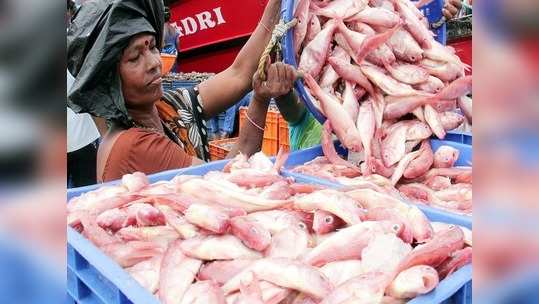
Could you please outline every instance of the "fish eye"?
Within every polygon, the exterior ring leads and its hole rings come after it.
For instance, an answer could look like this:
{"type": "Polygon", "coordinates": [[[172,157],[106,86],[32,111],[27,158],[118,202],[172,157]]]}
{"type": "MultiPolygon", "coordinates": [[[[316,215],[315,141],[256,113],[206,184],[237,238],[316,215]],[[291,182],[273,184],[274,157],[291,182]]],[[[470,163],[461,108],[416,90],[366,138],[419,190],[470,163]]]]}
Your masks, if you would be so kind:
{"type": "Polygon", "coordinates": [[[308,229],[307,228],[306,224],[302,222],[301,221],[298,225],[298,227],[304,230],[308,229]]]}
{"type": "Polygon", "coordinates": [[[256,228],[255,227],[251,227],[251,229],[250,229],[253,234],[257,234],[258,232],[256,228]]]}
{"type": "Polygon", "coordinates": [[[328,217],[325,217],[324,221],[326,222],[324,223],[331,224],[333,221],[333,217],[329,216],[327,216],[328,217]]]}
{"type": "Polygon", "coordinates": [[[398,232],[400,229],[400,225],[396,224],[395,223],[392,227],[392,230],[396,232],[398,232]]]}

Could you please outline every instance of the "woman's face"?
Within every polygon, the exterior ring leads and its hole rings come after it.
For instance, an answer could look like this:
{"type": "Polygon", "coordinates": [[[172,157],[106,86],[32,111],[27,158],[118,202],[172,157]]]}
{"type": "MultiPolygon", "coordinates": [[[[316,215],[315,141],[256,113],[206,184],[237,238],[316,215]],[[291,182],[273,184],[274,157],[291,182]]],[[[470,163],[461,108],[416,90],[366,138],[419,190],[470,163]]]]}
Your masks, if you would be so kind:
{"type": "Polygon", "coordinates": [[[123,52],[119,66],[122,88],[122,92],[128,108],[146,107],[151,105],[162,97],[161,74],[161,67],[160,52],[156,45],[156,41],[154,36],[150,34],[141,34],[131,38],[128,46],[123,52]]]}

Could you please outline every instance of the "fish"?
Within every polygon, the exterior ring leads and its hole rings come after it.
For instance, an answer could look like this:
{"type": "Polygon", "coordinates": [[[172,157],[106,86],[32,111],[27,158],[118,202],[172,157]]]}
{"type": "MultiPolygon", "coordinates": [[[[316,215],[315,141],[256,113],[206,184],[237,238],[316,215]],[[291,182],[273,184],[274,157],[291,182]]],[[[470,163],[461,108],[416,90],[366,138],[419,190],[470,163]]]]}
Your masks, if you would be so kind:
{"type": "Polygon", "coordinates": [[[375,272],[392,273],[396,270],[400,263],[412,250],[412,246],[393,234],[377,234],[365,249],[363,249],[361,258],[362,268],[364,273],[375,272]]]}
{"type": "Polygon", "coordinates": [[[435,95],[433,98],[441,99],[446,100],[453,100],[459,98],[468,94],[472,92],[472,76],[466,76],[457,79],[453,81],[447,86],[435,95]]]}
{"type": "Polygon", "coordinates": [[[458,98],[458,105],[462,112],[465,116],[467,121],[471,124],[472,124],[472,99],[466,96],[460,96],[462,97],[458,98]]]}
{"type": "Polygon", "coordinates": [[[272,238],[271,243],[265,253],[265,257],[278,258],[287,258],[295,260],[300,258],[306,253],[311,242],[310,235],[304,230],[295,227],[291,227],[291,228],[281,231],[275,234],[272,238]]]}
{"type": "Polygon", "coordinates": [[[151,258],[143,261],[128,268],[126,270],[140,285],[149,291],[153,294],[158,290],[159,284],[159,277],[163,254],[158,254],[151,258]]]}
{"type": "Polygon", "coordinates": [[[223,235],[221,236],[209,235],[207,236],[202,236],[196,237],[183,241],[179,246],[185,255],[200,260],[221,260],[244,259],[253,259],[260,258],[262,255],[258,252],[251,249],[245,246],[240,239],[232,235],[223,235]]]}
{"type": "Polygon", "coordinates": [[[393,0],[394,5],[404,20],[407,28],[410,33],[415,39],[423,49],[429,49],[432,47],[432,43],[433,39],[431,34],[428,29],[421,21],[411,8],[405,4],[408,1],[393,0]]]}
{"type": "Polygon", "coordinates": [[[466,265],[472,263],[472,247],[466,247],[462,249],[455,251],[452,255],[437,268],[438,273],[441,280],[451,275],[453,272],[466,265]]]}
{"type": "Polygon", "coordinates": [[[316,37],[305,46],[301,54],[298,68],[306,74],[308,74],[314,77],[318,76],[325,62],[328,55],[330,46],[333,39],[333,34],[337,28],[336,22],[328,21],[331,23],[323,28],[316,36],[316,37]]]}
{"type": "Polygon", "coordinates": [[[131,241],[129,242],[122,242],[110,243],[99,247],[106,255],[110,257],[123,267],[130,267],[141,262],[152,258],[160,254],[163,254],[163,248],[155,242],[143,241],[131,241]]]}
{"type": "Polygon", "coordinates": [[[360,275],[365,272],[362,266],[361,260],[345,260],[343,261],[338,261],[329,263],[321,267],[320,270],[328,279],[330,283],[334,286],[338,286],[342,284],[352,278],[360,275]]]}
{"type": "Polygon", "coordinates": [[[399,82],[393,78],[385,74],[383,70],[375,66],[362,64],[364,65],[360,65],[362,71],[370,81],[380,88],[383,91],[387,94],[393,96],[398,96],[402,97],[409,96],[415,96],[419,95],[424,96],[428,96],[431,94],[424,93],[413,89],[410,85],[399,82]]]}
{"type": "Polygon", "coordinates": [[[327,279],[317,268],[295,260],[283,258],[264,258],[256,261],[249,267],[222,286],[226,296],[227,295],[239,289],[242,278],[251,273],[255,274],[258,278],[281,287],[287,288],[299,291],[308,295],[316,299],[323,299],[329,294],[333,287],[327,279]]]}
{"type": "Polygon", "coordinates": [[[428,93],[432,93],[435,94],[441,91],[445,86],[445,84],[438,78],[431,75],[430,74],[426,82],[414,85],[414,88],[428,93]]]}
{"type": "Polygon", "coordinates": [[[438,271],[432,267],[424,265],[416,265],[399,273],[392,283],[388,286],[386,291],[389,296],[401,299],[409,299],[417,297],[418,295],[425,294],[433,290],[438,285],[439,281],[438,271]]]}
{"type": "Polygon", "coordinates": [[[340,77],[347,81],[355,83],[363,88],[372,96],[374,96],[374,89],[368,78],[364,75],[360,67],[356,65],[350,63],[349,60],[345,60],[337,57],[331,57],[327,59],[329,63],[337,73],[340,77]]]}
{"type": "Polygon", "coordinates": [[[438,148],[434,154],[434,158],[433,167],[436,168],[452,168],[459,158],[460,152],[459,150],[453,147],[445,145],[443,145],[438,148]]]}
{"type": "Polygon", "coordinates": [[[125,210],[117,208],[113,208],[115,209],[110,209],[103,212],[97,216],[96,221],[101,228],[111,230],[109,231],[115,232],[125,227],[136,224],[136,218],[130,218],[125,210]]]}
{"type": "Polygon", "coordinates": [[[331,126],[343,144],[348,148],[354,151],[361,151],[361,138],[354,122],[335,98],[322,91],[314,79],[309,74],[305,74],[305,81],[310,90],[319,99],[323,110],[331,122],[331,126]]]}
{"type": "Polygon", "coordinates": [[[210,281],[197,281],[190,286],[185,293],[183,298],[180,303],[183,304],[226,304],[224,294],[220,287],[217,283],[210,281]]]}
{"type": "Polygon", "coordinates": [[[305,42],[308,43],[313,40],[316,36],[322,29],[319,17],[318,16],[314,14],[310,14],[309,22],[305,39],[305,42]]]}
{"type": "Polygon", "coordinates": [[[334,0],[324,7],[315,9],[314,13],[320,16],[323,16],[331,19],[335,19],[344,20],[349,18],[362,10],[367,6],[367,2],[362,0],[355,0],[351,1],[347,0],[334,0]]]}
{"type": "Polygon", "coordinates": [[[419,65],[426,70],[430,75],[438,78],[442,81],[447,82],[451,82],[460,77],[464,76],[464,68],[454,63],[450,62],[446,62],[434,61],[428,58],[424,58],[420,61],[419,65]]]}
{"type": "Polygon", "coordinates": [[[434,134],[440,139],[444,139],[446,135],[446,132],[442,124],[439,114],[432,106],[427,104],[424,107],[425,120],[430,127],[434,134]]]}
{"type": "Polygon", "coordinates": [[[417,178],[425,174],[431,167],[434,161],[434,157],[432,149],[430,144],[430,140],[426,139],[422,141],[420,149],[419,148],[420,154],[413,160],[412,160],[405,170],[403,175],[405,178],[412,179],[417,178]]]}
{"type": "Polygon", "coordinates": [[[428,219],[424,213],[416,206],[410,206],[406,215],[410,225],[414,239],[418,243],[423,243],[428,241],[434,236],[434,231],[428,219]]]}
{"type": "Polygon", "coordinates": [[[150,184],[148,178],[144,173],[140,172],[134,172],[136,173],[128,174],[124,175],[121,180],[122,181],[122,185],[130,192],[137,192],[142,190],[150,184]]]}
{"type": "Polygon", "coordinates": [[[294,29],[293,36],[294,40],[293,44],[297,54],[299,52],[303,42],[306,36],[309,23],[309,12],[310,0],[300,0],[298,3],[294,13],[294,18],[298,21],[294,29]]]}
{"type": "Polygon", "coordinates": [[[250,219],[248,220],[253,220],[260,224],[272,234],[272,236],[276,234],[285,229],[298,228],[305,231],[309,229],[305,219],[298,214],[300,213],[296,212],[283,210],[271,210],[269,211],[264,211],[251,213],[246,216],[250,219]]]}
{"type": "Polygon", "coordinates": [[[323,300],[320,304],[349,303],[380,303],[384,295],[385,290],[391,281],[391,276],[382,272],[371,272],[369,273],[365,273],[350,279],[337,287],[325,298],[323,300]]]}
{"type": "Polygon", "coordinates": [[[451,186],[451,179],[447,177],[441,176],[435,176],[425,181],[424,184],[426,185],[433,190],[437,191],[445,189],[451,186]]]}
{"type": "Polygon", "coordinates": [[[201,281],[212,281],[222,285],[229,281],[233,277],[249,267],[256,260],[252,259],[236,259],[232,260],[227,260],[210,262],[203,265],[197,275],[197,279],[201,281]]]}
{"type": "Polygon", "coordinates": [[[188,239],[200,235],[200,230],[197,226],[190,223],[179,213],[174,210],[168,206],[162,205],[156,205],[157,208],[162,211],[165,217],[167,224],[176,230],[182,239],[188,239]]]}
{"type": "Polygon", "coordinates": [[[466,118],[462,115],[458,113],[451,111],[447,111],[439,113],[440,120],[444,129],[447,131],[453,130],[457,128],[464,123],[465,119],[466,118]]]}
{"type": "Polygon", "coordinates": [[[398,163],[393,174],[390,179],[392,184],[396,185],[403,175],[405,170],[412,161],[420,155],[420,151],[414,151],[416,152],[411,152],[406,154],[398,163]]]}
{"type": "Polygon", "coordinates": [[[359,111],[359,104],[354,92],[354,90],[355,84],[352,83],[346,80],[345,85],[345,89],[343,93],[343,104],[342,104],[345,111],[349,114],[350,118],[354,121],[356,122],[359,111]]]}
{"type": "Polygon", "coordinates": [[[160,210],[149,204],[145,203],[131,203],[126,207],[127,217],[135,219],[136,225],[141,226],[153,226],[164,225],[166,222],[165,218],[163,214],[160,210]]]}
{"type": "Polygon", "coordinates": [[[323,210],[337,216],[349,225],[359,224],[365,216],[365,213],[361,205],[353,199],[348,196],[344,193],[333,189],[324,189],[301,197],[294,200],[294,208],[308,212],[312,212],[318,210],[323,210]]]}
{"type": "Polygon", "coordinates": [[[328,263],[341,260],[358,259],[361,257],[361,252],[369,243],[374,236],[379,233],[392,233],[399,234],[401,227],[390,222],[363,222],[358,224],[342,229],[329,237],[307,254],[303,260],[307,264],[315,266],[322,266],[328,263]]]}
{"type": "Polygon", "coordinates": [[[232,234],[239,238],[246,246],[254,250],[262,252],[264,250],[271,244],[271,240],[272,238],[270,232],[262,226],[262,225],[246,216],[241,216],[232,218],[230,222],[230,226],[232,234]]]}
{"type": "Polygon", "coordinates": [[[328,119],[324,124],[321,136],[321,140],[322,148],[324,154],[331,163],[335,165],[341,165],[360,173],[360,169],[356,167],[356,166],[340,157],[336,151],[332,138],[332,130],[331,123],[328,119]]]}
{"type": "Polygon", "coordinates": [[[320,210],[315,210],[313,218],[313,229],[316,234],[324,234],[335,231],[337,229],[345,225],[344,221],[338,217],[326,211],[320,210]]]}
{"type": "Polygon", "coordinates": [[[399,162],[405,155],[405,145],[408,126],[402,125],[393,130],[382,142],[382,159],[386,167],[390,167],[395,164],[399,162]]]}
{"type": "Polygon", "coordinates": [[[399,23],[400,19],[399,15],[392,11],[379,7],[367,7],[346,20],[347,22],[358,21],[373,25],[382,26],[388,28],[393,27],[399,23]]]}
{"type": "Polygon", "coordinates": [[[178,233],[174,228],[167,226],[140,227],[130,226],[121,229],[116,232],[115,236],[118,237],[124,241],[146,241],[153,242],[160,245],[164,248],[168,247],[170,243],[174,241],[180,237],[178,233]]]}
{"type": "Polygon", "coordinates": [[[200,227],[218,234],[224,234],[228,229],[230,225],[230,218],[228,214],[224,211],[214,206],[207,205],[203,204],[192,204],[185,212],[184,216],[187,221],[191,223],[200,227]]]}
{"type": "Polygon", "coordinates": [[[407,31],[401,28],[392,35],[387,42],[387,44],[392,50],[394,54],[397,59],[411,63],[416,63],[422,60],[424,51],[415,40],[411,34],[407,31]]]}
{"type": "Polygon", "coordinates": [[[171,245],[167,250],[164,255],[161,266],[159,277],[159,292],[158,290],[159,300],[163,303],[167,304],[176,303],[181,303],[182,299],[194,280],[202,264],[200,260],[190,258],[184,255],[180,247],[183,241],[179,240],[171,245]]]}
{"type": "Polygon", "coordinates": [[[388,63],[384,63],[386,70],[397,80],[403,83],[411,85],[415,85],[427,82],[430,76],[427,71],[420,67],[416,65],[410,64],[406,64],[392,65],[388,63]]]}
{"type": "Polygon", "coordinates": [[[464,243],[463,239],[464,235],[461,229],[456,226],[451,226],[450,228],[435,234],[430,241],[426,242],[424,245],[415,247],[407,257],[400,262],[398,269],[399,272],[418,265],[427,265],[436,268],[448,258],[455,251],[463,248],[464,243]]]}
{"type": "Polygon", "coordinates": [[[374,166],[372,160],[373,156],[372,149],[372,142],[374,138],[376,127],[376,119],[374,113],[373,107],[373,103],[370,99],[362,103],[360,107],[359,112],[357,119],[356,126],[359,131],[362,141],[363,147],[365,152],[365,156],[367,169],[364,173],[366,175],[371,175],[374,171],[374,166]]]}
{"type": "Polygon", "coordinates": [[[263,296],[259,281],[255,274],[251,273],[247,273],[240,283],[240,296],[233,302],[236,304],[265,304],[264,299],[263,301],[263,296]]]}

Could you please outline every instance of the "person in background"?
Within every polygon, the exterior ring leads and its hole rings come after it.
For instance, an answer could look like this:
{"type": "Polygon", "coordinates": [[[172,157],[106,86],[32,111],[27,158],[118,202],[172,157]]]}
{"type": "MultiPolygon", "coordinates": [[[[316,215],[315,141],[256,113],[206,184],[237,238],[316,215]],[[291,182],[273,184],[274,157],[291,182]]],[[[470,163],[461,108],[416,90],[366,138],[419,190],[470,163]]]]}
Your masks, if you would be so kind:
{"type": "MultiPolygon", "coordinates": [[[[280,19],[280,0],[269,0],[258,25],[229,68],[194,87],[177,89],[163,92],[161,71],[160,50],[163,41],[164,9],[162,0],[117,0],[113,2],[106,0],[88,1],[81,6],[70,28],[67,41],[68,49],[67,53],[68,69],[76,77],[67,102],[75,112],[86,112],[106,119],[110,126],[100,145],[97,160],[97,178],[100,183],[115,180],[127,174],[139,171],[148,174],[200,164],[210,160],[206,121],[232,106],[253,88],[253,77],[258,67],[258,61],[272,35],[272,30],[280,19]]],[[[237,150],[247,155],[256,150],[251,145],[261,146],[261,134],[245,133],[249,140],[241,141],[237,150]]],[[[254,123],[259,115],[265,117],[265,113],[251,113],[254,123]]]]}
{"type": "MultiPolygon", "coordinates": [[[[165,7],[164,17],[165,19],[163,35],[163,47],[161,52],[172,55],[177,55],[179,48],[179,34],[176,27],[170,23],[171,16],[169,7],[165,7]]],[[[173,70],[174,72],[174,67],[173,70]]]]}

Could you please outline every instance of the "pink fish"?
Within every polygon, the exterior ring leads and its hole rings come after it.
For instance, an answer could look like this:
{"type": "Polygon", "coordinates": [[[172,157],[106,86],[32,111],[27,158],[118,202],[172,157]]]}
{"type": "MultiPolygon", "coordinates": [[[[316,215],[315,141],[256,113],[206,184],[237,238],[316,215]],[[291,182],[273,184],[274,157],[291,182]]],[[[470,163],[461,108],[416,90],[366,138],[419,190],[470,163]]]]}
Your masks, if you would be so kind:
{"type": "Polygon", "coordinates": [[[354,21],[358,21],[374,25],[381,26],[389,28],[393,27],[399,23],[400,17],[392,11],[379,7],[366,7],[366,8],[348,19],[347,22],[354,21]]]}
{"type": "Polygon", "coordinates": [[[431,94],[424,93],[417,91],[407,84],[404,84],[385,74],[383,70],[375,66],[369,65],[361,65],[361,69],[368,79],[370,80],[388,95],[397,96],[414,96],[419,95],[428,96],[431,94]]]}
{"type": "Polygon", "coordinates": [[[427,179],[433,176],[446,176],[451,178],[452,179],[459,179],[457,178],[465,179],[467,176],[472,174],[472,168],[470,167],[455,167],[453,168],[434,168],[430,170],[426,173],[425,178],[427,179]]]}
{"type": "Polygon", "coordinates": [[[232,303],[237,304],[265,304],[263,297],[262,291],[260,287],[260,283],[256,275],[252,273],[247,273],[244,278],[240,281],[240,296],[232,303]]]}
{"type": "Polygon", "coordinates": [[[188,239],[199,235],[199,228],[196,226],[190,223],[180,214],[169,207],[164,205],[157,205],[156,207],[164,214],[167,224],[175,229],[179,234],[182,239],[188,239]]]}
{"type": "Polygon", "coordinates": [[[398,163],[393,174],[390,179],[392,184],[396,185],[401,178],[403,176],[404,172],[408,166],[420,153],[420,151],[414,151],[416,152],[411,152],[406,154],[398,163]]]}
{"type": "Polygon", "coordinates": [[[404,157],[405,153],[405,145],[408,126],[402,125],[393,130],[382,142],[382,158],[386,167],[390,167],[400,161],[404,157]]]}
{"type": "Polygon", "coordinates": [[[284,200],[288,199],[293,195],[293,191],[290,187],[289,181],[283,179],[269,186],[264,188],[265,189],[260,192],[260,196],[263,198],[278,200],[284,200]]]}
{"type": "Polygon", "coordinates": [[[349,46],[351,47],[354,53],[351,54],[352,58],[356,63],[361,64],[362,62],[369,53],[378,48],[382,45],[401,27],[401,22],[392,28],[382,33],[371,36],[367,36],[363,34],[349,30],[343,22],[339,22],[338,26],[340,33],[342,33],[349,46]]]}
{"type": "Polygon", "coordinates": [[[311,245],[311,241],[310,236],[307,231],[296,227],[292,227],[286,230],[282,230],[272,236],[271,244],[265,252],[265,256],[269,258],[287,258],[296,260],[302,257],[308,250],[311,245]]]}
{"type": "Polygon", "coordinates": [[[404,29],[399,29],[387,42],[388,46],[391,48],[395,56],[400,60],[409,62],[414,63],[418,62],[423,59],[423,50],[415,40],[409,32],[404,29]]]}
{"type": "Polygon", "coordinates": [[[369,209],[367,215],[367,219],[374,221],[390,221],[399,225],[403,227],[401,232],[398,236],[406,243],[412,243],[413,239],[413,235],[409,221],[406,214],[401,214],[398,210],[387,208],[379,207],[369,209]]]}
{"type": "MultiPolygon", "coordinates": [[[[330,94],[334,94],[334,88],[335,84],[339,79],[340,77],[334,69],[331,64],[326,64],[323,71],[322,70],[322,75],[320,79],[320,87],[330,94]]],[[[331,57],[335,57],[340,59],[349,64],[351,59],[346,50],[339,46],[336,46],[331,53],[331,57]]]]}
{"type": "Polygon", "coordinates": [[[257,196],[238,191],[227,187],[227,186],[211,181],[197,179],[193,179],[183,183],[180,187],[182,192],[189,194],[202,200],[208,201],[217,204],[221,204],[227,207],[246,210],[245,211],[250,212],[274,209],[286,205],[291,202],[288,200],[274,200],[261,198],[257,196]]]}
{"type": "Polygon", "coordinates": [[[255,221],[251,220],[247,217],[243,216],[244,217],[236,217],[232,218],[230,222],[231,230],[232,234],[241,239],[246,246],[257,251],[262,251],[270,245],[271,241],[271,236],[270,232],[261,225],[255,221]]]}
{"type": "Polygon", "coordinates": [[[464,243],[463,241],[464,235],[461,229],[456,226],[452,226],[451,228],[435,234],[432,239],[421,246],[414,248],[410,254],[403,260],[399,266],[399,270],[401,271],[417,265],[426,265],[434,267],[438,266],[448,258],[455,251],[463,248],[464,243]]]}
{"type": "Polygon", "coordinates": [[[361,256],[361,252],[375,235],[379,233],[392,233],[399,234],[402,227],[390,222],[362,222],[362,223],[342,229],[329,237],[307,254],[304,259],[304,262],[310,265],[321,266],[334,261],[353,259],[359,259],[361,256]]]}
{"type": "Polygon", "coordinates": [[[461,97],[471,93],[472,89],[472,76],[465,76],[455,80],[442,90],[433,97],[435,98],[447,100],[453,100],[461,97]]]}
{"type": "Polygon", "coordinates": [[[238,185],[238,186],[250,188],[256,188],[268,186],[283,179],[282,177],[273,173],[269,173],[265,172],[255,169],[240,169],[238,170],[233,170],[227,178],[227,180],[238,185]]]}
{"type": "Polygon", "coordinates": [[[244,271],[233,278],[222,287],[226,295],[239,289],[241,281],[249,273],[253,273],[260,279],[276,285],[282,287],[293,289],[304,293],[316,299],[323,299],[330,293],[332,286],[321,272],[316,268],[291,259],[279,258],[267,258],[263,259],[259,259],[244,271]]]}
{"type": "Polygon", "coordinates": [[[433,38],[427,27],[423,24],[416,14],[403,2],[409,2],[407,1],[393,0],[394,3],[402,18],[405,20],[406,26],[409,31],[418,43],[425,49],[430,49],[432,46],[432,42],[433,38]]]}
{"type": "Polygon", "coordinates": [[[445,82],[449,82],[453,81],[458,78],[464,76],[464,68],[454,63],[450,62],[443,62],[435,61],[425,58],[420,61],[420,66],[429,72],[430,75],[436,77],[445,82]]]}
{"type": "Polygon", "coordinates": [[[299,53],[307,32],[309,17],[309,12],[310,0],[300,0],[295,10],[294,14],[294,18],[296,18],[297,22],[296,26],[294,28],[294,47],[297,53],[299,53]]]}
{"type": "Polygon", "coordinates": [[[384,110],[384,119],[388,120],[397,119],[405,115],[426,104],[437,102],[436,100],[429,99],[425,97],[421,96],[386,96],[386,100],[387,104],[384,110]]]}
{"type": "Polygon", "coordinates": [[[458,99],[458,105],[462,112],[465,116],[467,120],[471,125],[472,123],[472,99],[466,96],[463,96],[458,99]]]}
{"type": "Polygon", "coordinates": [[[445,189],[451,186],[451,179],[447,177],[439,176],[434,176],[423,183],[433,190],[437,191],[445,189]]]}
{"type": "Polygon", "coordinates": [[[361,138],[354,122],[335,98],[322,91],[312,76],[307,74],[305,77],[305,81],[307,85],[311,90],[312,93],[320,100],[321,106],[328,119],[331,121],[331,126],[343,144],[348,148],[354,151],[361,151],[361,138]]]}
{"type": "Polygon", "coordinates": [[[407,131],[406,140],[408,141],[423,140],[429,138],[432,134],[432,132],[429,126],[423,122],[416,120],[411,120],[406,123],[408,127],[407,131]]]}
{"type": "Polygon", "coordinates": [[[362,264],[360,260],[346,260],[344,261],[338,261],[329,263],[320,268],[321,271],[328,279],[334,286],[338,286],[351,279],[355,277],[360,275],[365,272],[363,269],[362,264]]]}
{"type": "Polygon", "coordinates": [[[294,208],[304,211],[311,212],[317,210],[324,210],[337,216],[349,225],[353,225],[361,222],[365,217],[365,213],[359,203],[342,192],[330,189],[325,189],[297,198],[294,203],[294,208]]]}
{"type": "Polygon", "coordinates": [[[373,173],[375,173],[388,178],[392,176],[395,170],[395,166],[387,167],[385,166],[383,161],[377,158],[371,157],[371,162],[373,169],[373,173]]]}
{"type": "Polygon", "coordinates": [[[386,68],[395,79],[401,82],[412,85],[420,84],[425,82],[429,79],[429,74],[422,68],[416,65],[408,64],[402,64],[393,66],[393,65],[386,63],[385,66],[386,68]]]}
{"type": "Polygon", "coordinates": [[[158,290],[159,284],[159,276],[163,255],[159,254],[150,259],[141,262],[125,270],[143,287],[149,291],[153,294],[158,290]]]}
{"type": "Polygon", "coordinates": [[[338,19],[342,20],[347,19],[364,9],[367,5],[367,2],[362,0],[355,0],[351,1],[347,0],[334,0],[324,7],[323,8],[315,9],[314,12],[318,15],[327,17],[331,19],[338,19]]]}
{"type": "Polygon", "coordinates": [[[130,242],[122,243],[120,242],[107,244],[100,247],[104,253],[110,257],[114,260],[121,266],[125,268],[133,266],[145,260],[147,260],[156,256],[163,253],[163,248],[157,244],[153,242],[137,241],[132,241],[130,242]]]}
{"type": "Polygon", "coordinates": [[[312,226],[308,224],[309,219],[304,216],[300,213],[286,210],[273,210],[269,211],[265,211],[250,213],[247,217],[259,223],[267,230],[273,235],[274,235],[283,230],[289,229],[292,227],[307,231],[312,226]]]}
{"type": "Polygon", "coordinates": [[[367,169],[364,175],[370,175],[374,171],[372,160],[373,156],[372,151],[372,143],[374,135],[376,128],[376,124],[372,102],[373,101],[368,100],[364,102],[360,107],[356,125],[358,130],[359,130],[365,152],[365,157],[367,169]]]}
{"type": "Polygon", "coordinates": [[[80,214],[87,212],[98,215],[110,209],[119,208],[139,199],[141,197],[137,195],[132,195],[118,194],[110,197],[92,193],[88,193],[82,197],[72,199],[67,208],[68,209],[67,224],[73,227],[80,224],[80,214]]]}
{"type": "Polygon", "coordinates": [[[410,223],[414,239],[418,243],[422,243],[427,241],[431,239],[434,233],[433,229],[430,222],[426,216],[420,209],[415,206],[411,206],[408,210],[407,217],[410,223]]]}
{"type": "Polygon", "coordinates": [[[166,222],[165,218],[162,212],[156,208],[149,204],[145,203],[134,203],[129,205],[126,209],[127,214],[129,218],[135,218],[138,226],[151,226],[164,225],[166,222]]]}
{"type": "Polygon", "coordinates": [[[320,304],[356,303],[380,303],[384,295],[384,291],[391,281],[391,276],[382,272],[371,272],[362,274],[345,282],[333,290],[320,304]]]}
{"type": "Polygon", "coordinates": [[[374,89],[368,78],[364,75],[359,66],[349,63],[349,60],[347,61],[337,57],[330,57],[328,60],[329,63],[341,78],[342,77],[344,80],[353,82],[364,88],[372,97],[374,94],[374,89]]]}
{"type": "Polygon", "coordinates": [[[89,213],[81,210],[79,218],[83,228],[83,235],[98,247],[101,247],[109,244],[113,244],[119,242],[119,239],[114,236],[110,234],[98,225],[95,215],[89,213]]]}
{"type": "Polygon", "coordinates": [[[261,254],[243,245],[242,241],[236,237],[231,235],[215,236],[211,235],[209,236],[201,236],[185,240],[180,244],[180,248],[187,256],[201,260],[220,260],[243,259],[253,259],[260,258],[261,254]]]}
{"type": "Polygon", "coordinates": [[[335,231],[337,229],[345,225],[344,220],[343,222],[340,218],[330,213],[322,210],[318,210],[314,212],[313,223],[313,230],[318,234],[324,234],[335,231]]]}
{"type": "Polygon", "coordinates": [[[305,39],[305,41],[307,44],[315,38],[318,33],[322,30],[320,21],[318,16],[313,14],[309,16],[311,17],[310,18],[305,39]]]}
{"type": "Polygon", "coordinates": [[[355,21],[355,22],[348,23],[351,24],[351,29],[355,31],[370,36],[370,35],[374,35],[377,33],[376,32],[372,27],[365,23],[359,21],[355,21]]]}
{"type": "Polygon", "coordinates": [[[441,279],[443,279],[452,274],[452,273],[465,265],[472,263],[472,247],[465,247],[464,249],[458,250],[453,253],[450,257],[439,266],[437,268],[439,274],[441,279]]]}
{"type": "Polygon", "coordinates": [[[383,272],[389,274],[394,273],[402,259],[409,255],[412,249],[411,245],[406,243],[394,234],[377,234],[369,244],[362,252],[361,262],[362,262],[363,273],[374,272],[383,272]]]}
{"type": "Polygon", "coordinates": [[[230,225],[230,219],[228,214],[224,211],[214,206],[207,205],[203,204],[192,204],[185,212],[185,219],[189,222],[200,227],[218,234],[222,234],[226,232],[230,225]]]}
{"type": "Polygon", "coordinates": [[[404,172],[404,177],[411,179],[419,177],[426,173],[429,170],[433,163],[434,158],[432,149],[429,140],[425,139],[422,143],[420,149],[420,153],[418,157],[412,161],[410,163],[404,172]]]}
{"type": "Polygon", "coordinates": [[[445,84],[439,79],[433,76],[429,75],[429,76],[426,82],[419,84],[415,85],[414,88],[428,93],[432,93],[434,94],[440,92],[444,87],[445,89],[445,84]]]}
{"type": "Polygon", "coordinates": [[[200,268],[202,263],[201,261],[187,257],[183,254],[180,246],[182,241],[175,241],[168,249],[164,255],[160,270],[159,289],[159,298],[162,303],[168,304],[181,302],[185,294],[189,288],[200,268]]]}
{"type": "Polygon", "coordinates": [[[226,301],[223,292],[219,286],[219,285],[214,282],[210,281],[199,281],[194,283],[187,289],[181,302],[181,304],[226,304],[226,301]]]}
{"type": "Polygon", "coordinates": [[[167,226],[141,227],[133,227],[132,226],[123,228],[116,232],[116,236],[125,241],[146,241],[153,242],[160,245],[164,248],[167,248],[169,244],[179,238],[180,236],[174,228],[167,226]]]}
{"type": "Polygon", "coordinates": [[[435,153],[434,154],[434,168],[448,168],[453,167],[453,166],[458,159],[460,154],[459,150],[450,146],[444,145],[440,147],[439,147],[435,153]]]}
{"type": "Polygon", "coordinates": [[[471,201],[472,199],[472,187],[470,184],[462,183],[452,185],[445,189],[435,192],[435,196],[441,200],[446,201],[460,201],[458,202],[471,201]]]}
{"type": "Polygon", "coordinates": [[[321,140],[322,148],[324,154],[330,162],[336,165],[342,165],[352,169],[359,172],[359,168],[358,168],[351,163],[345,160],[338,155],[335,149],[334,144],[332,140],[332,133],[331,124],[328,119],[324,124],[324,128],[322,132],[322,136],[321,140]]]}
{"type": "Polygon", "coordinates": [[[435,135],[440,139],[444,139],[446,135],[445,129],[444,128],[442,124],[438,113],[432,106],[427,104],[424,108],[424,112],[426,121],[435,135]]]}
{"type": "Polygon", "coordinates": [[[144,173],[138,172],[136,172],[132,174],[127,174],[122,177],[122,185],[128,189],[128,191],[133,192],[137,192],[141,190],[149,185],[149,181],[147,177],[144,173]]]}
{"type": "Polygon", "coordinates": [[[424,50],[425,57],[434,61],[445,62],[450,62],[458,66],[462,67],[466,69],[469,68],[467,65],[463,64],[459,57],[455,54],[454,50],[447,46],[442,45],[442,44],[435,40],[432,40],[432,48],[424,50]]]}
{"type": "Polygon", "coordinates": [[[346,81],[345,84],[345,89],[343,93],[343,107],[353,121],[356,121],[359,111],[359,104],[354,92],[354,86],[356,85],[348,81],[346,81]]]}
{"type": "Polygon", "coordinates": [[[234,259],[236,260],[222,261],[216,261],[208,263],[202,266],[202,267],[198,273],[197,279],[202,281],[206,280],[213,281],[219,284],[224,284],[241,272],[249,267],[256,260],[248,259],[234,259]]]}
{"type": "Polygon", "coordinates": [[[395,298],[404,299],[409,299],[417,297],[418,295],[425,294],[433,290],[439,284],[439,277],[436,269],[429,266],[419,265],[400,272],[386,290],[387,294],[395,298]]]}
{"type": "Polygon", "coordinates": [[[322,29],[314,39],[306,45],[300,57],[299,70],[314,77],[319,74],[326,60],[334,33],[337,28],[336,22],[329,21],[329,25],[322,29]]]}
{"type": "Polygon", "coordinates": [[[108,229],[114,232],[120,230],[121,228],[136,224],[136,218],[129,218],[127,213],[124,209],[115,208],[106,211],[97,216],[96,222],[100,227],[104,229],[108,229]]]}

